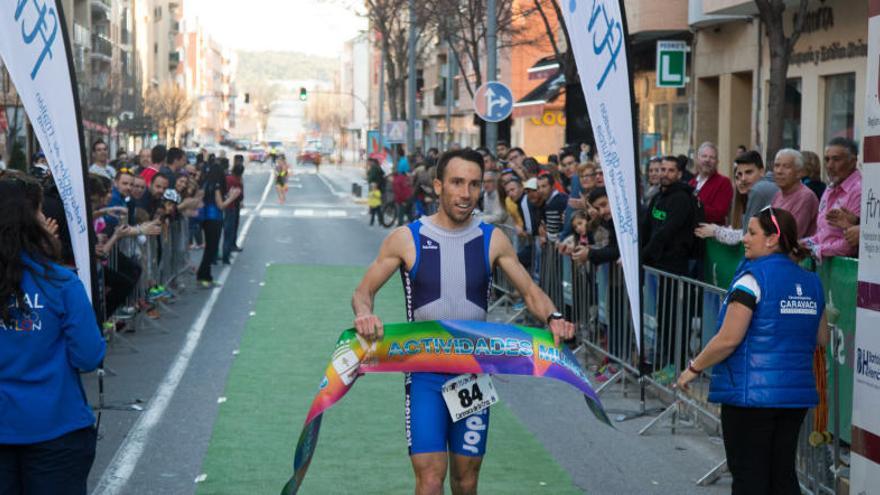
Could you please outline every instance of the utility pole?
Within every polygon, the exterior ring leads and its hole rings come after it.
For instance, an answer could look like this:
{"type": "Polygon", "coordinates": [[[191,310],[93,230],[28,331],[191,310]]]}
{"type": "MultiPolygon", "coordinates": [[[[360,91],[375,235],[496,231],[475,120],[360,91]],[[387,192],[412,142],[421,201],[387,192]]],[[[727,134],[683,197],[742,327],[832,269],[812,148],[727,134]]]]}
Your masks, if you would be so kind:
{"type": "Polygon", "coordinates": [[[408,99],[408,104],[407,149],[406,153],[411,154],[415,152],[415,132],[416,110],[416,23],[415,0],[408,0],[409,12],[408,67],[407,93],[408,99]]]}
{"type": "Polygon", "coordinates": [[[453,132],[451,119],[452,109],[454,102],[453,80],[455,73],[454,67],[457,65],[456,54],[451,39],[447,39],[447,45],[448,49],[447,58],[446,103],[446,141],[445,146],[447,149],[451,146],[453,138],[453,132]]]}
{"type": "Polygon", "coordinates": [[[379,151],[380,153],[384,153],[384,122],[385,90],[385,68],[386,58],[385,41],[383,38],[382,43],[380,63],[378,107],[378,129],[379,151]]]}
{"type": "MultiPolygon", "coordinates": [[[[497,41],[496,37],[497,29],[496,0],[487,0],[487,59],[487,74],[486,81],[491,82],[496,80],[497,68],[497,41]]],[[[486,122],[485,132],[486,140],[485,145],[494,156],[498,137],[498,132],[497,123],[491,122],[486,122]]]]}

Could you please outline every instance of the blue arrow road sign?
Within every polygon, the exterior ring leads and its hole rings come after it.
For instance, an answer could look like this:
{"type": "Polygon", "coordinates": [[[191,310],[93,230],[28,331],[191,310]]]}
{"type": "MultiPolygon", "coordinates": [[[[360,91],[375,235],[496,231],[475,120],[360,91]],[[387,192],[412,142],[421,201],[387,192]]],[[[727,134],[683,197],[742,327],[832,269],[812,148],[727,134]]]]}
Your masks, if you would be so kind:
{"type": "Polygon", "coordinates": [[[479,87],[474,96],[474,108],[479,117],[488,122],[499,122],[504,120],[511,114],[513,107],[513,99],[511,91],[505,84],[496,81],[492,81],[484,84],[479,87]]]}

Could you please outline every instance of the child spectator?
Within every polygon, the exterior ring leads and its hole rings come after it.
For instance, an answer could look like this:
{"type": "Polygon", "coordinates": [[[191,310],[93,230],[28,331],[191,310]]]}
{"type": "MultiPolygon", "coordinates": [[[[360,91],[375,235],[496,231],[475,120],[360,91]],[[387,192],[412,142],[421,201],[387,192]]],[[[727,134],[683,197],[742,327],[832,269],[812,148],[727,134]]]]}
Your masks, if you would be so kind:
{"type": "Polygon", "coordinates": [[[368,201],[367,200],[370,214],[370,226],[374,225],[375,220],[379,217],[381,222],[381,218],[380,218],[381,210],[382,198],[381,192],[379,189],[378,183],[372,181],[369,186],[368,201]]]}

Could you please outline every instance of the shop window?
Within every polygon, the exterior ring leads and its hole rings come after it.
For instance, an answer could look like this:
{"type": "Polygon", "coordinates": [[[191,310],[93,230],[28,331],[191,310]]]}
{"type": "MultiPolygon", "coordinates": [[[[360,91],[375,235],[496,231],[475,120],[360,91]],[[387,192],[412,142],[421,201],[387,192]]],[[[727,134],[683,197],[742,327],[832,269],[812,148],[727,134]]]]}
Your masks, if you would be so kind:
{"type": "Polygon", "coordinates": [[[658,104],[654,106],[653,134],[659,138],[659,142],[654,145],[662,154],[687,154],[689,142],[688,135],[688,105],[684,103],[671,103],[669,104],[658,104]]]}
{"type": "Polygon", "coordinates": [[[825,115],[824,130],[825,143],[835,137],[845,137],[854,140],[855,86],[855,73],[847,73],[825,77],[825,101],[824,111],[825,115]]]}
{"type": "Polygon", "coordinates": [[[799,78],[793,78],[786,81],[783,112],[784,116],[783,127],[783,147],[788,148],[800,149],[801,141],[801,117],[802,95],[802,80],[799,78]]]}

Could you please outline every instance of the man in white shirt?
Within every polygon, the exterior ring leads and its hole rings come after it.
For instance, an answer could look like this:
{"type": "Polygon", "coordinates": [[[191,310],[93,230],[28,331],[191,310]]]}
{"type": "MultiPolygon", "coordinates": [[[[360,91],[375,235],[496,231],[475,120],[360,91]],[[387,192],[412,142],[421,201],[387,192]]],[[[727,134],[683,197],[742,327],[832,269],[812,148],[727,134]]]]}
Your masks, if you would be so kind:
{"type": "Polygon", "coordinates": [[[116,172],[114,168],[109,163],[109,147],[102,139],[98,139],[92,144],[91,151],[93,162],[89,168],[89,173],[103,176],[111,180],[115,180],[116,172]]]}

